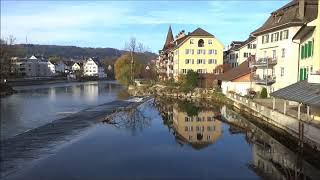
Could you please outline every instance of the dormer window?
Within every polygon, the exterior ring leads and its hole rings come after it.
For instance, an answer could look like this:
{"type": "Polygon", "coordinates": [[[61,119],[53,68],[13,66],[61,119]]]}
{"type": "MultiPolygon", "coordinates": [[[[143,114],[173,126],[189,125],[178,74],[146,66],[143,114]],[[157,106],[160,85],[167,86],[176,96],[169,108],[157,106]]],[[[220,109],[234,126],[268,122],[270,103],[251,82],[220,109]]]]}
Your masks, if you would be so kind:
{"type": "Polygon", "coordinates": [[[202,39],[201,38],[198,42],[198,47],[204,47],[204,40],[202,39]]]}
{"type": "Polygon", "coordinates": [[[190,39],[190,44],[194,44],[194,43],[193,39],[190,39]]]}
{"type": "Polygon", "coordinates": [[[208,44],[212,44],[212,40],[210,38],[208,41],[208,44]]]}

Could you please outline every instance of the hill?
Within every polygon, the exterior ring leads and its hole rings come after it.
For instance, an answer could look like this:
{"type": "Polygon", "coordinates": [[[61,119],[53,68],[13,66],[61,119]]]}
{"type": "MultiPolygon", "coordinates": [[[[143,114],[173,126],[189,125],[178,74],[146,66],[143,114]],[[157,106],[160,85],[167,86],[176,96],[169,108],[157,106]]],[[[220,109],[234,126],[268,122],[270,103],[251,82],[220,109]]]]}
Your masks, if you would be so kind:
{"type": "MultiPolygon", "coordinates": [[[[61,58],[62,59],[83,59],[91,57],[95,57],[101,60],[106,60],[110,59],[111,60],[115,59],[127,51],[120,50],[113,48],[95,48],[70,46],[48,45],[25,44],[17,44],[12,46],[14,46],[14,52],[13,56],[22,57],[29,57],[32,55],[48,57],[56,56],[61,58]]],[[[158,56],[155,54],[150,52],[146,52],[141,54],[141,58],[140,60],[145,63],[147,63],[151,60],[156,58],[158,56]]]]}

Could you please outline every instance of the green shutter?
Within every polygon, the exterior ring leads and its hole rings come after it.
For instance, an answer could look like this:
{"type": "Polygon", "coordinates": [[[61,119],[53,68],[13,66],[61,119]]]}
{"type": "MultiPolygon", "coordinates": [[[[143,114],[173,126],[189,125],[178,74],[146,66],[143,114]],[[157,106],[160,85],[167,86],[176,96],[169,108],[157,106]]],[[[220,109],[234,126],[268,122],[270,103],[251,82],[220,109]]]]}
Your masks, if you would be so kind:
{"type": "Polygon", "coordinates": [[[309,71],[308,73],[309,69],[306,69],[306,79],[308,79],[308,77],[309,71]]]}
{"type": "Polygon", "coordinates": [[[304,50],[304,57],[307,58],[308,58],[308,43],[305,43],[304,50]]]}
{"type": "Polygon", "coordinates": [[[304,81],[307,77],[307,72],[305,67],[304,70],[304,74],[303,79],[304,81]]]}
{"type": "Polygon", "coordinates": [[[308,41],[308,51],[307,49],[308,53],[308,57],[311,57],[312,43],[311,41],[308,41]]]}
{"type": "Polygon", "coordinates": [[[301,48],[301,59],[304,59],[304,45],[302,45],[301,48]]]}
{"type": "Polygon", "coordinates": [[[303,70],[304,69],[300,68],[300,81],[304,80],[303,79],[303,70]]]}

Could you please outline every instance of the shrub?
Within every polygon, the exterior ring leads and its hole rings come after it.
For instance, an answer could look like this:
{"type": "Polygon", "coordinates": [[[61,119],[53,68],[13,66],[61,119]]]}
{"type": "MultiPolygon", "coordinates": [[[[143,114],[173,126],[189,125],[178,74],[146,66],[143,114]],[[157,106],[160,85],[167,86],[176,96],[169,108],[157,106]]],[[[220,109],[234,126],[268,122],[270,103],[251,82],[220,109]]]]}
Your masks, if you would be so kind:
{"type": "Polygon", "coordinates": [[[261,91],[261,95],[260,93],[261,98],[267,98],[268,94],[267,96],[267,90],[264,86],[261,91]]]}

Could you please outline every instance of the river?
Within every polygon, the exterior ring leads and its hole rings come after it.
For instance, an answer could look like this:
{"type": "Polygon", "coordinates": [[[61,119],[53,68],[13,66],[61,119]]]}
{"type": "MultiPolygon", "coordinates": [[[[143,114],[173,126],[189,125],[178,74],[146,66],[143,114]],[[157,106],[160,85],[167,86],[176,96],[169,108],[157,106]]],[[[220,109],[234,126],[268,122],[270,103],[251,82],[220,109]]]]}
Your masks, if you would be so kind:
{"type": "MultiPolygon", "coordinates": [[[[162,98],[156,100],[152,99],[131,110],[121,111],[112,115],[108,123],[98,122],[82,130],[56,151],[27,166],[23,166],[19,172],[9,175],[5,179],[28,179],[32,180],[43,179],[282,179],[319,179],[320,173],[319,156],[315,154],[307,157],[301,149],[294,149],[284,144],[280,137],[275,136],[271,131],[255,124],[252,120],[245,118],[238,113],[222,104],[214,104],[201,101],[194,102],[184,100],[166,99],[162,98]]],[[[78,127],[77,123],[69,125],[78,127]]],[[[49,147],[54,149],[55,145],[49,147]]],[[[32,159],[27,155],[28,160],[32,159]]]]}
{"type": "Polygon", "coordinates": [[[16,135],[43,125],[51,122],[78,112],[81,110],[112,101],[117,99],[117,93],[125,88],[114,81],[93,81],[91,82],[84,82],[64,83],[43,85],[23,86],[13,88],[18,91],[17,93],[7,97],[1,98],[1,140],[7,139],[16,135]]]}

